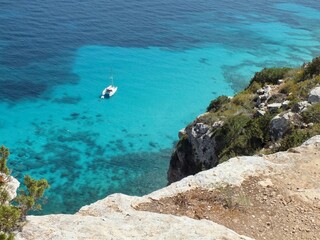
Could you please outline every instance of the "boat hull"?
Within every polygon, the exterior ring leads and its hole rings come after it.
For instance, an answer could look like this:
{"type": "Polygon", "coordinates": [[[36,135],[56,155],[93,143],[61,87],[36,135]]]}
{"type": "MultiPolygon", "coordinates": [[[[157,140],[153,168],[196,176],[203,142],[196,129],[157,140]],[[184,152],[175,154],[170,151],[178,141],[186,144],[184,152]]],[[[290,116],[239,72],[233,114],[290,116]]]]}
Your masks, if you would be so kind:
{"type": "Polygon", "coordinates": [[[116,92],[118,88],[114,86],[111,85],[107,87],[102,91],[101,96],[101,98],[109,98],[113,96],[116,92]]]}

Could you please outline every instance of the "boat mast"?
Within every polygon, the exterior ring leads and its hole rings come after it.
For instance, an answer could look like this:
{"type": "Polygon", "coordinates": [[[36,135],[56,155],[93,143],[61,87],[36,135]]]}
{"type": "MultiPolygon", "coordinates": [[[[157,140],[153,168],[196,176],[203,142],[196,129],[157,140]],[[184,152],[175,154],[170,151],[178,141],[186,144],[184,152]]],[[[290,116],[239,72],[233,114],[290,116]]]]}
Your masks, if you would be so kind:
{"type": "Polygon", "coordinates": [[[110,73],[110,78],[112,86],[114,85],[113,80],[113,76],[112,67],[110,73]]]}

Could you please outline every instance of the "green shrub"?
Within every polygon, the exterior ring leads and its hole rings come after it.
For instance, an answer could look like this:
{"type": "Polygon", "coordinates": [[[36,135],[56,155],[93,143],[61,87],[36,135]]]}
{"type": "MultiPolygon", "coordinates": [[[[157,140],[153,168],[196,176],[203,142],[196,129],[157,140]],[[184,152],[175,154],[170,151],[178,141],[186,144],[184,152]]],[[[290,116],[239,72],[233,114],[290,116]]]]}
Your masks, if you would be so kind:
{"type": "Polygon", "coordinates": [[[209,111],[216,112],[224,105],[230,102],[230,101],[229,97],[225,96],[220,96],[216,99],[211,101],[211,102],[207,108],[208,113],[209,111]]]}
{"type": "Polygon", "coordinates": [[[295,89],[296,83],[293,79],[289,79],[291,80],[287,80],[284,85],[280,88],[279,92],[285,94],[293,93],[291,92],[295,89]]]}
{"type": "Polygon", "coordinates": [[[280,147],[276,150],[279,151],[284,151],[289,149],[290,148],[295,147],[300,145],[309,138],[309,134],[305,131],[299,129],[294,131],[289,134],[286,135],[280,142],[280,147]]]}
{"type": "Polygon", "coordinates": [[[4,146],[2,145],[0,148],[0,157],[1,155],[0,164],[0,172],[5,173],[7,175],[9,174],[9,170],[7,166],[7,159],[9,155],[10,154],[8,149],[4,146]]]}
{"type": "Polygon", "coordinates": [[[207,113],[202,115],[199,117],[199,121],[208,125],[211,125],[215,122],[219,120],[219,118],[218,114],[217,114],[213,112],[207,112],[207,113]]]}
{"type": "Polygon", "coordinates": [[[14,234],[12,233],[8,234],[4,233],[0,233],[0,240],[14,240],[14,234]]]}
{"type": "Polygon", "coordinates": [[[272,152],[280,151],[284,151],[294,147],[300,146],[301,144],[310,138],[316,135],[320,135],[320,124],[319,122],[315,124],[314,125],[314,126],[310,128],[300,129],[296,129],[292,128],[289,132],[290,133],[286,134],[280,142],[280,147],[273,150],[275,151],[272,152]]]}
{"type": "Polygon", "coordinates": [[[222,127],[217,129],[215,132],[215,135],[218,140],[218,143],[225,145],[229,142],[235,139],[243,130],[244,126],[250,121],[250,117],[246,115],[240,114],[242,115],[237,115],[229,117],[222,127]]]}
{"type": "Polygon", "coordinates": [[[309,123],[320,123],[320,103],[318,103],[311,106],[305,111],[301,114],[303,118],[304,122],[309,123]]]}
{"type": "Polygon", "coordinates": [[[48,182],[44,179],[37,180],[33,179],[28,175],[27,174],[24,178],[24,185],[26,186],[27,190],[21,190],[19,196],[15,197],[15,202],[17,202],[20,209],[23,217],[26,216],[27,212],[31,210],[38,211],[36,210],[41,210],[41,203],[40,205],[38,200],[39,200],[43,197],[45,190],[50,187],[49,186],[48,182]]]}
{"type": "Polygon", "coordinates": [[[232,103],[233,103],[238,106],[240,106],[246,109],[251,110],[253,109],[254,105],[253,100],[255,95],[250,93],[247,93],[243,92],[238,94],[233,98],[232,99],[232,103]]]}
{"type": "Polygon", "coordinates": [[[0,232],[9,233],[13,231],[16,227],[19,220],[21,216],[21,212],[20,211],[17,207],[9,205],[0,205],[0,232]]]}
{"type": "Polygon", "coordinates": [[[290,80],[286,82],[284,86],[280,89],[280,92],[285,94],[289,94],[288,99],[288,100],[292,101],[295,100],[296,102],[301,101],[307,98],[311,90],[312,89],[318,84],[320,83],[320,76],[318,76],[312,79],[308,79],[301,82],[295,82],[294,80],[290,80]]]}
{"type": "Polygon", "coordinates": [[[251,82],[245,90],[246,91],[251,92],[249,93],[254,93],[254,95],[257,91],[258,90],[261,88],[262,88],[262,86],[259,82],[255,81],[254,81],[252,82],[251,82]]]}
{"type": "Polygon", "coordinates": [[[309,63],[305,69],[304,68],[303,74],[301,79],[302,81],[307,79],[310,78],[311,78],[315,75],[319,75],[320,73],[320,57],[317,57],[313,59],[311,63],[309,63]]]}
{"type": "Polygon", "coordinates": [[[219,145],[218,149],[220,149],[218,153],[219,161],[220,163],[231,158],[232,157],[240,155],[251,155],[262,148],[270,139],[269,133],[268,129],[269,123],[273,115],[267,114],[253,119],[246,115],[240,115],[234,116],[228,119],[226,123],[221,128],[216,130],[215,136],[219,145]]]}
{"type": "MultiPolygon", "coordinates": [[[[45,179],[37,180],[32,179],[28,174],[24,179],[24,183],[26,187],[26,191],[22,191],[14,200],[18,205],[12,205],[11,202],[8,202],[8,193],[4,187],[6,183],[5,179],[0,182],[0,240],[12,240],[15,236],[11,233],[20,226],[21,221],[25,220],[26,213],[30,210],[36,210],[41,209],[41,204],[40,206],[39,201],[42,197],[45,191],[49,186],[45,179]]],[[[7,159],[10,154],[9,149],[1,145],[0,152],[1,156],[0,163],[0,172],[5,173],[8,177],[10,172],[7,166],[7,159]]]]}
{"type": "Polygon", "coordinates": [[[263,87],[266,84],[277,84],[277,81],[280,79],[284,78],[287,73],[292,69],[290,68],[265,68],[261,71],[256,73],[254,77],[252,79],[250,83],[251,86],[254,82],[260,83],[263,87]]]}
{"type": "MultiPolygon", "coordinates": [[[[231,146],[232,143],[236,142],[241,144],[241,140],[240,142],[239,139],[242,134],[244,130],[244,128],[250,120],[249,116],[240,114],[242,115],[239,115],[233,116],[228,119],[227,120],[221,128],[218,128],[214,134],[218,145],[219,145],[217,149],[221,149],[219,150],[221,151],[217,152],[219,159],[223,160],[227,160],[226,158],[235,156],[238,152],[238,148],[235,146],[231,146]]],[[[241,148],[241,146],[238,147],[241,148]]]]}

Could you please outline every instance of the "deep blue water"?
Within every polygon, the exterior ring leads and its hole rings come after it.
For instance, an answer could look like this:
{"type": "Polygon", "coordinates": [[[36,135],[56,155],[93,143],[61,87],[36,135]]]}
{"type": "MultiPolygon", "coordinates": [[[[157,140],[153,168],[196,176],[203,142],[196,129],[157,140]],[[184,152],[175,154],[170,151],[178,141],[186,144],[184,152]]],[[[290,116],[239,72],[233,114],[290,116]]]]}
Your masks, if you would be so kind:
{"type": "Polygon", "coordinates": [[[5,144],[11,150],[10,163],[14,175],[21,180],[24,174],[29,174],[36,178],[46,177],[52,186],[46,195],[47,202],[42,213],[73,213],[83,205],[91,203],[115,192],[138,195],[146,194],[166,185],[166,174],[172,149],[177,139],[177,132],[204,110],[212,99],[222,94],[231,95],[243,88],[255,72],[266,66],[298,66],[320,54],[320,2],[315,0],[269,1],[194,0],[106,1],[99,0],[83,1],[54,1],[42,0],[28,1],[24,0],[14,1],[0,0],[0,144],[5,144]],[[107,100],[99,100],[99,94],[108,83],[108,74],[112,67],[116,83],[119,89],[115,96],[107,100]]]}

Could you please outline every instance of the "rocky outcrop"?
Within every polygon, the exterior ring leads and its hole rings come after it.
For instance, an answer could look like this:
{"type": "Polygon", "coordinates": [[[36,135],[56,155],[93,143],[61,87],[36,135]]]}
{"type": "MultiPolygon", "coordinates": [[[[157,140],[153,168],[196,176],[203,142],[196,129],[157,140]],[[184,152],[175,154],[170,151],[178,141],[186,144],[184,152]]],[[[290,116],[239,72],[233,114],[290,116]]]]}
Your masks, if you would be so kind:
{"type": "Polygon", "coordinates": [[[179,134],[180,139],[172,156],[171,159],[167,177],[169,183],[180,180],[184,177],[195,174],[201,171],[215,166],[221,162],[226,160],[232,156],[246,154],[253,154],[265,150],[273,152],[280,150],[285,150],[293,144],[284,141],[288,141],[288,135],[293,134],[296,142],[301,143],[308,136],[318,134],[318,126],[315,127],[315,133],[312,133],[312,128],[320,122],[314,123],[314,117],[312,121],[306,119],[305,116],[310,116],[314,113],[307,113],[309,107],[320,101],[320,89],[319,82],[313,72],[313,67],[309,69],[310,66],[319,63],[317,62],[305,67],[299,71],[305,71],[306,75],[298,81],[299,75],[288,76],[284,69],[265,69],[255,75],[250,84],[244,91],[232,98],[222,96],[212,101],[209,106],[206,113],[199,116],[179,134]],[[283,71],[282,76],[278,73],[283,71]],[[309,80],[307,76],[312,76],[309,80]],[[279,75],[279,79],[275,78],[279,75]]]}
{"type": "Polygon", "coordinates": [[[290,126],[299,126],[302,124],[301,117],[299,114],[290,111],[288,112],[276,115],[270,122],[270,133],[272,141],[276,141],[283,137],[284,134],[289,130],[290,126]]]}
{"type": "Polygon", "coordinates": [[[16,197],[17,195],[17,189],[18,189],[20,185],[19,181],[15,178],[11,176],[7,176],[6,174],[2,173],[0,173],[0,183],[3,183],[4,189],[8,194],[8,201],[10,201],[16,197]]]}
{"type": "Polygon", "coordinates": [[[194,153],[195,161],[201,163],[205,168],[212,167],[212,165],[217,158],[214,151],[215,147],[215,143],[213,137],[212,139],[212,134],[211,129],[208,125],[201,123],[195,123],[194,125],[186,129],[187,134],[189,138],[191,144],[194,148],[194,153]]]}
{"type": "MultiPolygon", "coordinates": [[[[171,160],[169,168],[167,177],[170,182],[178,181],[187,175],[192,175],[204,169],[210,168],[216,165],[218,157],[215,152],[215,140],[212,136],[212,126],[209,126],[203,123],[199,123],[195,122],[195,123],[187,127],[184,131],[185,133],[180,140],[180,144],[173,154],[171,160]]],[[[213,127],[219,127],[222,122],[216,122],[213,127]]]]}
{"type": "Polygon", "coordinates": [[[313,88],[315,89],[312,89],[308,97],[308,102],[311,103],[311,104],[320,102],[320,86],[317,87],[313,88]]]}
{"type": "Polygon", "coordinates": [[[311,104],[307,102],[309,101],[301,101],[303,102],[299,102],[295,104],[294,104],[291,110],[291,111],[296,113],[300,113],[306,110],[311,104]]]}
{"type": "MultiPolygon", "coordinates": [[[[187,177],[164,188],[142,197],[133,197],[121,194],[113,194],[102,200],[84,207],[75,215],[67,215],[63,214],[43,216],[28,216],[26,224],[21,232],[17,233],[16,239],[34,240],[49,239],[144,239],[232,239],[252,239],[241,235],[232,230],[208,220],[196,220],[182,216],[176,216],[135,210],[139,204],[158,200],[167,197],[171,197],[195,188],[202,188],[211,190],[228,185],[239,186],[246,180],[254,176],[259,176],[261,184],[270,182],[271,176],[289,176],[285,173],[291,172],[301,164],[309,164],[306,172],[299,169],[299,177],[303,178],[310,175],[307,170],[312,168],[311,163],[319,164],[320,136],[316,136],[304,143],[301,147],[289,152],[280,152],[272,155],[264,156],[236,157],[219,165],[215,168],[187,177]]],[[[318,182],[314,182],[315,186],[309,183],[304,184],[299,181],[299,188],[308,187],[308,197],[320,197],[316,191],[318,182]]],[[[307,194],[307,191],[299,191],[294,194],[307,194]]],[[[313,169],[314,175],[317,170],[313,169]]]]}

